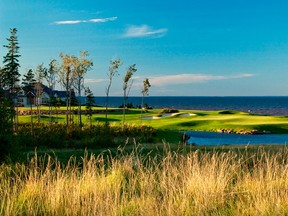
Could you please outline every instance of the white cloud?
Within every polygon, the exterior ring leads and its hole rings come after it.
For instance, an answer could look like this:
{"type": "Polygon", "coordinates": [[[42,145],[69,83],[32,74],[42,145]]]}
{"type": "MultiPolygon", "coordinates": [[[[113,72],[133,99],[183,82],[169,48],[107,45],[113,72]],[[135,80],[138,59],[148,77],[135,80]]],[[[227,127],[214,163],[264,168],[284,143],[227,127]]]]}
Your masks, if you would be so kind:
{"type": "Polygon", "coordinates": [[[152,29],[150,26],[146,25],[142,25],[140,26],[131,26],[126,29],[126,31],[123,36],[126,37],[135,37],[133,38],[142,37],[164,37],[168,30],[166,28],[156,29],[152,29]]]}
{"type": "Polygon", "coordinates": [[[90,82],[90,84],[93,83],[98,83],[105,82],[108,80],[106,79],[91,79],[87,78],[86,80],[85,78],[85,83],[89,84],[90,82]]]}
{"type": "Polygon", "coordinates": [[[54,22],[54,24],[61,25],[67,25],[78,24],[84,22],[83,20],[67,20],[65,21],[58,21],[54,22]]]}
{"type": "Polygon", "coordinates": [[[116,20],[118,18],[116,17],[112,17],[108,18],[98,18],[87,20],[72,20],[58,21],[54,22],[54,24],[61,25],[70,25],[82,23],[103,23],[116,20]]]}
{"type": "Polygon", "coordinates": [[[98,19],[100,18],[96,19],[92,19],[88,20],[88,22],[97,23],[102,23],[110,21],[113,21],[117,19],[117,17],[113,17],[109,18],[102,18],[98,19]]]}
{"type": "Polygon", "coordinates": [[[174,75],[170,75],[160,76],[151,77],[149,78],[151,85],[156,86],[161,86],[177,84],[183,84],[198,83],[216,80],[236,79],[243,78],[252,77],[256,75],[252,74],[242,74],[225,76],[221,75],[214,75],[196,74],[178,74],[174,75]]]}

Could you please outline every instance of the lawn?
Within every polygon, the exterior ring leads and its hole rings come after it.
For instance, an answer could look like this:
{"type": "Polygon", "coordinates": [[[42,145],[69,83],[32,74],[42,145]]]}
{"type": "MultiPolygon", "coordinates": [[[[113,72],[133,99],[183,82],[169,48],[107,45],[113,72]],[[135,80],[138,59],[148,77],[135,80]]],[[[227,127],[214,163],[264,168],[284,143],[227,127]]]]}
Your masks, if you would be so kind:
{"type": "MultiPolygon", "coordinates": [[[[210,111],[188,110],[180,110],[178,114],[163,117],[163,115],[159,114],[162,110],[150,110],[144,113],[141,121],[141,110],[137,109],[129,109],[126,113],[125,123],[130,124],[146,124],[160,130],[183,131],[210,131],[229,130],[235,132],[256,130],[260,132],[283,133],[288,133],[288,117],[280,116],[271,116],[255,115],[243,112],[231,111],[210,111]]],[[[110,123],[118,125],[123,124],[123,114],[121,109],[114,109],[108,113],[108,120],[110,123]]],[[[106,121],[104,110],[103,108],[94,108],[103,113],[93,114],[92,119],[93,123],[106,121]]],[[[53,115],[53,122],[65,123],[65,115],[53,115]]],[[[19,122],[31,122],[31,116],[19,116],[19,122]]],[[[49,118],[47,115],[41,117],[41,122],[49,122],[49,118]]],[[[84,124],[89,122],[88,116],[84,115],[82,117],[84,124]]],[[[73,115],[72,118],[75,123],[77,123],[77,115],[73,115]]],[[[37,117],[33,115],[33,121],[37,122],[37,117]]]]}

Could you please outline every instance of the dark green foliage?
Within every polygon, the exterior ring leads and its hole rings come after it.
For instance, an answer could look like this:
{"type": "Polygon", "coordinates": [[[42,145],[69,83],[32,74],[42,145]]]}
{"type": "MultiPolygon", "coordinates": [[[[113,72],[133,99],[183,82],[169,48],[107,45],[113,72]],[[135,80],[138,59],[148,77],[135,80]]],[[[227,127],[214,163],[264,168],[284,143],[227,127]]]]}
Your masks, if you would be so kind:
{"type": "Polygon", "coordinates": [[[13,130],[13,123],[12,119],[13,119],[15,115],[15,110],[13,109],[12,102],[13,104],[12,99],[8,99],[3,97],[0,97],[0,161],[2,161],[5,157],[11,153],[15,152],[13,148],[12,142],[13,130]]]}
{"type": "MultiPolygon", "coordinates": [[[[134,103],[127,103],[125,106],[125,107],[129,109],[130,108],[134,108],[136,107],[132,104],[134,103]]],[[[124,103],[123,105],[122,103],[119,107],[120,108],[124,108],[124,103]]]]}
{"type": "Polygon", "coordinates": [[[159,113],[159,114],[168,113],[177,113],[180,111],[176,109],[163,108],[159,113]]]}
{"type": "Polygon", "coordinates": [[[29,69],[26,74],[22,75],[25,77],[23,78],[22,79],[22,83],[23,87],[28,87],[30,91],[33,89],[36,82],[35,75],[32,69],[29,69]]]}
{"type": "Polygon", "coordinates": [[[240,112],[235,111],[225,110],[223,111],[219,111],[219,114],[236,114],[240,112]]]}
{"type": "Polygon", "coordinates": [[[88,116],[90,123],[90,127],[92,124],[92,119],[93,109],[92,109],[95,103],[93,93],[90,89],[89,87],[85,89],[86,101],[86,115],[88,116]]]}
{"type": "Polygon", "coordinates": [[[11,90],[9,91],[15,90],[16,84],[19,80],[20,75],[19,70],[20,65],[18,60],[21,55],[19,55],[19,49],[17,35],[16,37],[17,29],[16,28],[10,29],[11,36],[7,39],[9,43],[10,44],[3,46],[8,49],[7,53],[4,57],[3,64],[4,64],[2,76],[2,86],[6,89],[11,90]]]}
{"type": "Polygon", "coordinates": [[[76,124],[72,124],[68,126],[61,124],[53,124],[49,126],[48,124],[38,124],[34,125],[34,132],[35,133],[31,134],[31,124],[23,124],[19,125],[18,129],[18,133],[15,139],[19,143],[24,147],[34,148],[37,147],[60,148],[86,148],[109,147],[114,146],[125,143],[128,138],[132,141],[143,142],[151,142],[156,132],[152,127],[143,125],[141,126],[132,125],[116,126],[111,126],[104,124],[99,124],[94,125],[90,126],[85,125],[80,129],[76,124]]]}
{"type": "Polygon", "coordinates": [[[2,135],[6,133],[12,133],[13,129],[13,123],[11,120],[15,115],[15,111],[13,108],[13,103],[12,99],[4,98],[5,97],[0,97],[0,135],[2,135]]]}

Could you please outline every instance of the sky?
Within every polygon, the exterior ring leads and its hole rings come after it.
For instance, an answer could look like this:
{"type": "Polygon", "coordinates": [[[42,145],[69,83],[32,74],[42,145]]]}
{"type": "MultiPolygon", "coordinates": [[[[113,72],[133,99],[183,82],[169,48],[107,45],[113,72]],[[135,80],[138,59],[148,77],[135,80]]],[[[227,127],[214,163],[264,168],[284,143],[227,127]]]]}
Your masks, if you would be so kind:
{"type": "Polygon", "coordinates": [[[161,0],[62,0],[0,0],[0,56],[4,56],[8,50],[2,46],[8,44],[7,39],[10,35],[10,28],[16,28],[20,47],[20,71],[23,75],[30,68],[35,69],[38,65],[43,63],[46,68],[52,59],[60,61],[59,57],[60,53],[78,56],[82,50],[88,51],[89,57],[93,62],[93,68],[85,75],[85,83],[93,92],[95,96],[104,96],[108,81],[109,61],[119,57],[123,63],[119,70],[119,76],[115,77],[111,88],[110,95],[118,96],[123,95],[122,85],[124,76],[129,65],[136,64],[137,71],[134,75],[130,96],[140,96],[143,79],[148,78],[152,86],[149,90],[149,95],[154,96],[288,96],[288,1],[270,0],[161,0]]]}

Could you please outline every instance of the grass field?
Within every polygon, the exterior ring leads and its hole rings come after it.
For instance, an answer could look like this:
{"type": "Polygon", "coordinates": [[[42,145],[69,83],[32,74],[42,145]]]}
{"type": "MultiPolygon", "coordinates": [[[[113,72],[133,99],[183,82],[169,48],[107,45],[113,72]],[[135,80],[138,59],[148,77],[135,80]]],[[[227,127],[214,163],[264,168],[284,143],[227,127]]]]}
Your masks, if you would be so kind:
{"type": "MultiPolygon", "coordinates": [[[[131,124],[146,124],[158,129],[164,130],[185,131],[191,130],[202,131],[231,130],[235,132],[240,131],[247,131],[256,130],[260,132],[283,133],[288,133],[288,117],[280,116],[271,116],[253,115],[245,112],[229,111],[208,111],[186,110],[181,110],[177,115],[163,117],[159,114],[161,110],[150,110],[144,113],[142,120],[140,118],[141,114],[141,110],[137,109],[129,109],[126,113],[126,123],[131,124]],[[153,119],[153,117],[158,117],[158,119],[153,119]],[[188,114],[194,114],[189,116],[188,114]]],[[[122,124],[123,117],[121,109],[112,109],[115,111],[108,113],[108,122],[115,124],[122,124]]],[[[105,122],[105,113],[99,113],[97,114],[93,114],[92,118],[94,123],[99,122],[105,122]]],[[[65,115],[53,115],[53,121],[65,123],[65,115]]],[[[20,116],[19,118],[20,122],[31,122],[31,116],[20,116]]],[[[49,118],[47,115],[41,117],[41,122],[49,122],[49,118]]],[[[87,116],[83,115],[83,122],[88,124],[88,120],[87,116]]],[[[77,122],[77,115],[73,115],[74,122],[77,122]]],[[[37,117],[33,115],[33,120],[36,121],[37,117]]],[[[103,111],[103,108],[95,108],[102,111],[103,111]]]]}
{"type": "MultiPolygon", "coordinates": [[[[117,147],[100,147],[87,150],[80,148],[62,148],[52,149],[48,148],[28,149],[23,153],[26,159],[22,162],[4,163],[0,164],[0,215],[135,215],[274,215],[288,215],[288,168],[287,163],[288,149],[285,145],[261,146],[226,146],[210,147],[185,145],[180,142],[181,136],[178,132],[188,130],[216,131],[220,129],[229,129],[235,132],[255,130],[276,133],[288,133],[287,117],[249,115],[249,113],[230,111],[210,111],[182,110],[178,113],[171,115],[160,114],[161,110],[150,110],[143,114],[144,118],[140,120],[141,110],[131,109],[126,114],[126,124],[131,125],[149,125],[157,129],[158,142],[154,143],[130,144],[117,147]]],[[[110,125],[122,125],[122,110],[115,110],[108,115],[110,125]]],[[[93,114],[93,124],[105,122],[105,113],[93,114]]],[[[53,122],[65,123],[65,115],[54,115],[53,122]]],[[[19,116],[20,122],[31,122],[31,116],[19,116]]],[[[49,116],[41,116],[41,122],[49,122],[49,116]]],[[[83,121],[88,124],[88,118],[83,115],[83,121]]],[[[33,115],[33,121],[37,121],[37,117],[33,115]]],[[[77,124],[77,115],[73,119],[77,124]]]]}
{"type": "Polygon", "coordinates": [[[98,155],[85,154],[80,161],[73,158],[63,167],[60,162],[48,156],[44,157],[33,156],[28,164],[17,163],[13,165],[1,164],[0,169],[0,215],[106,215],[203,215],[288,215],[288,176],[287,161],[288,151],[287,147],[278,147],[272,152],[261,147],[254,148],[252,153],[246,149],[226,148],[221,151],[216,149],[209,151],[199,149],[186,152],[182,150],[173,152],[168,145],[163,144],[157,155],[143,153],[143,146],[137,146],[128,153],[123,149],[118,149],[116,156],[110,156],[109,152],[98,155]]]}

